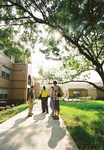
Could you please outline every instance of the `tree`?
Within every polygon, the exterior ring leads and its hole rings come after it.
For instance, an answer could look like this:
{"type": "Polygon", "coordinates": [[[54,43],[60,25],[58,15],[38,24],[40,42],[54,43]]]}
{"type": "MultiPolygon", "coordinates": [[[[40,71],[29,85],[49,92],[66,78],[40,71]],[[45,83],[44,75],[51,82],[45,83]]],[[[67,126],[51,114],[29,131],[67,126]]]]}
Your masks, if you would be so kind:
{"type": "Polygon", "coordinates": [[[30,51],[29,53],[28,49],[25,49],[24,51],[24,47],[19,41],[16,43],[13,38],[13,32],[15,31],[11,29],[13,28],[10,28],[6,29],[0,29],[0,50],[8,57],[12,56],[10,55],[15,56],[19,56],[20,58],[20,62],[23,62],[23,57],[26,56],[28,58],[30,55],[30,51]]]}
{"type": "MultiPolygon", "coordinates": [[[[80,53],[85,59],[85,60],[89,62],[94,69],[100,76],[102,80],[104,86],[104,71],[102,68],[103,63],[104,47],[104,1],[102,0],[75,0],[77,1],[71,0],[55,0],[57,1],[51,0],[30,0],[32,1],[24,0],[3,0],[5,1],[1,1],[0,6],[1,10],[0,13],[1,19],[0,17],[1,22],[4,21],[4,26],[12,26],[16,25],[20,26],[24,26],[25,31],[27,31],[26,34],[31,35],[29,36],[28,36],[33,43],[33,39],[32,36],[34,31],[36,34],[36,24],[43,24],[48,26],[53,29],[57,30],[70,46],[72,46],[77,49],[78,53],[80,53]],[[31,29],[28,32],[27,30],[27,28],[31,29]]],[[[54,48],[53,52],[53,54],[55,50],[54,48]]],[[[104,91],[103,89],[100,90],[104,91]]]]}
{"type": "Polygon", "coordinates": [[[38,72],[41,77],[41,78],[42,83],[52,84],[54,79],[55,80],[62,82],[64,77],[62,75],[62,73],[61,73],[59,68],[58,68],[56,73],[56,68],[52,68],[46,71],[42,69],[44,68],[40,67],[38,72]],[[59,74],[60,74],[60,75],[59,76],[59,74]]]}

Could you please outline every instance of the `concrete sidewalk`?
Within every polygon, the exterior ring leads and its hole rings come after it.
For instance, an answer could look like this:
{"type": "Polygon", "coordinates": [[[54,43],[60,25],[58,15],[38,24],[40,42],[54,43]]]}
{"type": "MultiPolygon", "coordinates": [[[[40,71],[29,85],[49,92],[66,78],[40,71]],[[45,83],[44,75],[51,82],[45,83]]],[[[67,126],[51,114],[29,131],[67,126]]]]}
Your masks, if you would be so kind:
{"type": "Polygon", "coordinates": [[[18,114],[0,125],[0,150],[53,150],[78,150],[77,146],[76,145],[71,137],[68,132],[61,118],[58,120],[53,120],[50,114],[42,114],[41,111],[41,105],[39,101],[36,105],[34,105],[33,113],[34,113],[33,117],[27,117],[28,111],[28,109],[18,114]]]}

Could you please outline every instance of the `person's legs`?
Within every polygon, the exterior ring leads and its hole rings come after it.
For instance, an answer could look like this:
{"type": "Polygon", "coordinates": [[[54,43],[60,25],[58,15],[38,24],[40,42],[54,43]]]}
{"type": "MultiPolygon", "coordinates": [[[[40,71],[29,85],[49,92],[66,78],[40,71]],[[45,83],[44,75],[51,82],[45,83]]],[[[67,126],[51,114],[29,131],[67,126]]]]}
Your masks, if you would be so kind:
{"type": "Polygon", "coordinates": [[[32,104],[32,102],[31,104],[29,99],[29,107],[28,116],[31,116],[32,104]]]}
{"type": "Polygon", "coordinates": [[[56,100],[54,100],[54,109],[55,113],[54,116],[58,115],[57,114],[56,105],[56,100]]]}
{"type": "Polygon", "coordinates": [[[43,97],[42,100],[42,112],[45,112],[45,101],[43,97]]]}
{"type": "Polygon", "coordinates": [[[57,110],[55,110],[55,116],[57,116],[57,110]]]}
{"type": "Polygon", "coordinates": [[[51,98],[50,105],[52,113],[53,115],[54,113],[54,102],[53,98],[51,98]]]}
{"type": "Polygon", "coordinates": [[[50,107],[52,111],[52,97],[50,101],[50,107]]]}
{"type": "Polygon", "coordinates": [[[55,117],[52,119],[59,119],[59,114],[60,110],[59,105],[59,100],[56,100],[55,103],[55,117]]]}
{"type": "Polygon", "coordinates": [[[32,99],[31,110],[31,116],[33,113],[32,114],[33,107],[33,101],[32,99]]]}
{"type": "Polygon", "coordinates": [[[58,109],[57,114],[58,119],[59,117],[59,113],[60,111],[58,109]]]}
{"type": "Polygon", "coordinates": [[[46,96],[45,101],[45,109],[48,114],[48,100],[46,96]]]}
{"type": "Polygon", "coordinates": [[[52,98],[52,114],[54,114],[54,100],[52,98]]]}

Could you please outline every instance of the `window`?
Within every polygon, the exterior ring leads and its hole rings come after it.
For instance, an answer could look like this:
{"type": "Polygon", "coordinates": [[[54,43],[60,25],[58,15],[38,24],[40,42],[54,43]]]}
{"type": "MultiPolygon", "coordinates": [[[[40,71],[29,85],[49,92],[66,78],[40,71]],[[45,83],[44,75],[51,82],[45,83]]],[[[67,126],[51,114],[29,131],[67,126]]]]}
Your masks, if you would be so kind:
{"type": "Polygon", "coordinates": [[[6,68],[6,78],[9,78],[10,74],[10,70],[6,68]]]}
{"type": "Polygon", "coordinates": [[[2,68],[2,76],[6,77],[5,76],[5,71],[6,69],[3,65],[2,68]]]}
{"type": "Polygon", "coordinates": [[[0,99],[7,99],[8,97],[8,90],[6,89],[0,89],[0,99]]]}
{"type": "Polygon", "coordinates": [[[78,91],[74,91],[73,94],[74,97],[79,97],[80,96],[80,92],[78,91]]]}
{"type": "Polygon", "coordinates": [[[9,57],[10,61],[11,59],[11,54],[9,57]]]}
{"type": "Polygon", "coordinates": [[[10,70],[7,68],[3,66],[2,67],[2,76],[8,78],[9,80],[10,74],[10,70]]]}

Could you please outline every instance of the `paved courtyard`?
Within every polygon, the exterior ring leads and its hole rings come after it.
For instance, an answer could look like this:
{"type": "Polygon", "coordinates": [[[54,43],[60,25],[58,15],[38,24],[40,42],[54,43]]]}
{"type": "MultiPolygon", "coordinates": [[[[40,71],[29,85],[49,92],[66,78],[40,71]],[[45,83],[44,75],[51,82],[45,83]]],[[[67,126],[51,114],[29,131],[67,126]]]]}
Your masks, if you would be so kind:
{"type": "Polygon", "coordinates": [[[28,109],[18,114],[0,125],[0,150],[53,150],[78,150],[78,149],[72,138],[68,132],[61,118],[58,120],[53,120],[50,114],[42,114],[41,111],[41,105],[39,101],[38,103],[34,105],[33,113],[34,113],[33,117],[28,118],[27,116],[28,112],[28,109]]]}

